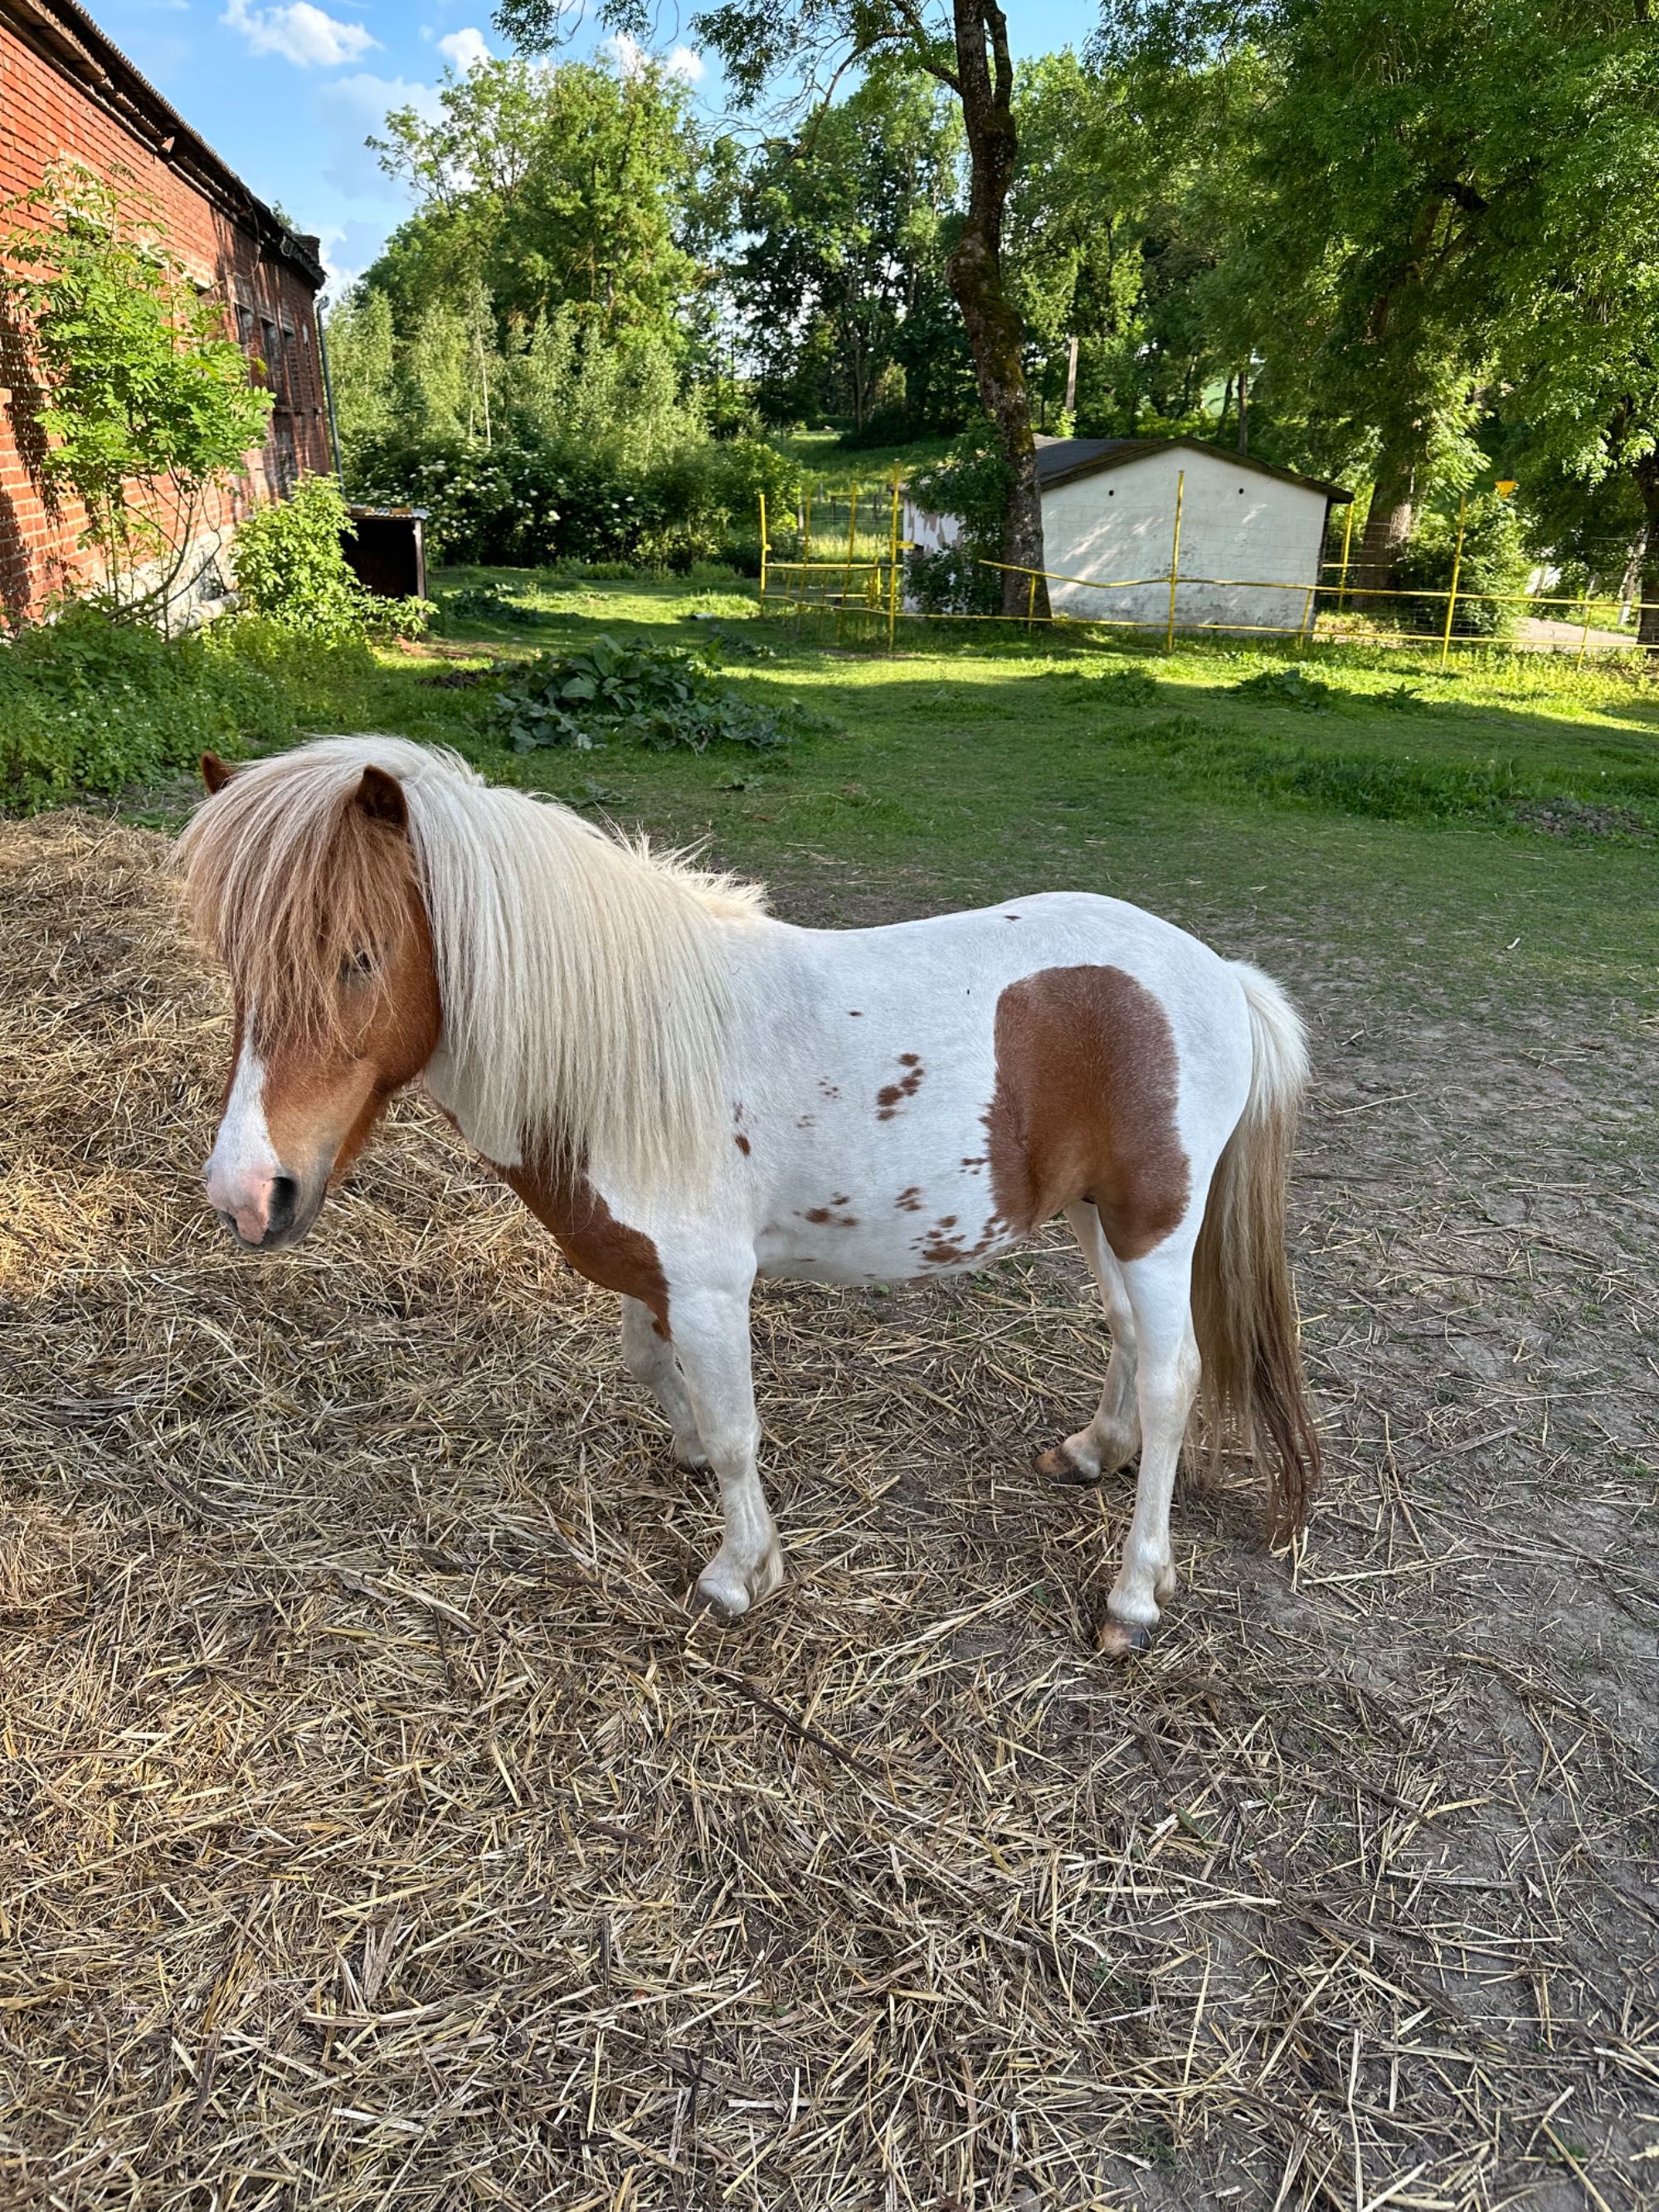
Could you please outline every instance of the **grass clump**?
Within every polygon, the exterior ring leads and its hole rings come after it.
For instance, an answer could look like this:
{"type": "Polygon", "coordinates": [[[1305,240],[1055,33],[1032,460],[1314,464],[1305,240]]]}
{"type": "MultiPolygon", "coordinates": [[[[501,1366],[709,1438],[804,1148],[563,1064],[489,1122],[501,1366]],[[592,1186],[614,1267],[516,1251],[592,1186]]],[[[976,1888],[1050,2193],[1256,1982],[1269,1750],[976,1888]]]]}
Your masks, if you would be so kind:
{"type": "Polygon", "coordinates": [[[204,749],[240,750],[248,742],[280,744],[298,735],[293,708],[274,670],[204,634],[168,640],[150,626],[115,621],[93,605],[76,605],[54,622],[31,626],[0,647],[0,805],[29,811],[82,794],[112,795],[129,785],[155,781],[191,764],[204,749]]]}
{"type": "Polygon", "coordinates": [[[466,585],[443,593],[438,603],[443,628],[447,629],[453,622],[501,623],[511,626],[536,627],[546,618],[542,611],[485,586],[466,585]]]}
{"type": "Polygon", "coordinates": [[[770,706],[743,698],[714,673],[708,649],[616,640],[604,634],[570,653],[541,655],[503,684],[493,708],[494,734],[520,753],[551,747],[592,750],[611,739],[665,751],[683,748],[701,753],[717,742],[765,751],[788,744],[793,732],[788,720],[770,706]]]}
{"type": "Polygon", "coordinates": [[[1266,668],[1230,687],[1231,695],[1255,705],[1286,707],[1303,712],[1329,712],[1341,696],[1337,688],[1297,664],[1266,668]]]}

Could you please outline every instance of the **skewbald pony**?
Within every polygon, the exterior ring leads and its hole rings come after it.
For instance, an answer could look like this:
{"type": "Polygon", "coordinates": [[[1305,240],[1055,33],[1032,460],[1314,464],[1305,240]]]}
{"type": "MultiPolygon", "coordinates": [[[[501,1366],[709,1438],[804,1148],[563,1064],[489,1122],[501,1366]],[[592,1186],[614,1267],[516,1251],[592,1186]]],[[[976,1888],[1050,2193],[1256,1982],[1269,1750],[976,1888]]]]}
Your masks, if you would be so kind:
{"type": "Polygon", "coordinates": [[[431,932],[444,1024],[432,1076],[482,1153],[502,1166],[530,1158],[603,1171],[634,1189],[706,1180],[728,1111],[726,1057],[732,1014],[727,935],[764,913],[763,892],[620,839],[556,804],[486,784],[455,754],[392,737],[326,738],[240,769],[197,811],[178,844],[186,908],[198,935],[226,967],[259,1051],[286,1042],[319,1050],[341,1048],[342,975],[405,926],[410,890],[421,899],[431,932]]]}

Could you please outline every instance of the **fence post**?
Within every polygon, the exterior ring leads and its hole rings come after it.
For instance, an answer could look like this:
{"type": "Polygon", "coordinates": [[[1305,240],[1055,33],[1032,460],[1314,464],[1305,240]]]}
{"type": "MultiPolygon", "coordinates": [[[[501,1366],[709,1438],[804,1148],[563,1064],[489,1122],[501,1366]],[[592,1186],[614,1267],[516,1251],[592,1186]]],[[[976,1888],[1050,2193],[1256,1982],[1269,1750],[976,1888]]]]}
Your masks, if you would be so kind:
{"type": "Polygon", "coordinates": [[[1589,589],[1589,585],[1593,579],[1587,578],[1585,598],[1585,615],[1580,642],[1575,662],[1575,665],[1582,665],[1586,653],[1592,614],[1592,605],[1589,589]]]}
{"type": "Polygon", "coordinates": [[[1346,516],[1338,597],[1338,613],[1345,611],[1351,539],[1353,523],[1355,502],[1351,499],[1348,503],[1346,516]]]}
{"type": "Polygon", "coordinates": [[[896,459],[893,466],[890,526],[890,554],[888,623],[888,647],[890,657],[896,652],[896,643],[900,516],[900,468],[896,459]]]}
{"type": "Polygon", "coordinates": [[[856,520],[858,500],[858,488],[855,482],[851,487],[849,501],[849,520],[846,564],[844,568],[842,589],[837,610],[836,635],[838,643],[842,636],[842,622],[847,602],[850,595],[851,572],[855,548],[856,520]]]}
{"type": "Polygon", "coordinates": [[[1036,585],[1038,579],[1036,572],[1032,572],[1028,590],[1028,636],[1034,633],[1034,615],[1036,585]]]}
{"type": "Polygon", "coordinates": [[[802,614],[805,610],[809,597],[811,533],[812,479],[808,476],[805,489],[805,511],[801,550],[801,572],[799,601],[802,614]]]}
{"type": "Polygon", "coordinates": [[[1458,528],[1442,645],[1440,665],[1443,670],[1448,665],[1450,638],[1452,632],[1464,538],[1467,493],[1461,493],[1458,528]]]}
{"type": "Polygon", "coordinates": [[[1298,653],[1305,653],[1307,643],[1311,632],[1311,623],[1316,586],[1310,586],[1305,591],[1304,612],[1298,631],[1298,653]]]}
{"type": "Polygon", "coordinates": [[[763,489],[758,494],[759,513],[760,553],[759,594],[762,614],[765,611],[768,580],[768,555],[769,551],[766,498],[763,489]]]}
{"type": "Polygon", "coordinates": [[[1172,547],[1168,617],[1165,653],[1172,654],[1175,629],[1179,556],[1184,489],[1184,469],[1178,472],[1172,547]]]}

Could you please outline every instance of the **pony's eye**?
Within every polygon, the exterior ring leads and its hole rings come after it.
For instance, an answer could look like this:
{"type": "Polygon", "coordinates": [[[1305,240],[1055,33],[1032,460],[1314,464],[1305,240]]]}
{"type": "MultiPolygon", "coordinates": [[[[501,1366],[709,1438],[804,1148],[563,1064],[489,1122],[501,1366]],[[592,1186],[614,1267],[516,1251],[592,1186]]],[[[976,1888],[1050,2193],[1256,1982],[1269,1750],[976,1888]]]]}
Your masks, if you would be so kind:
{"type": "Polygon", "coordinates": [[[359,949],[343,959],[340,970],[341,981],[349,985],[362,983],[374,973],[376,966],[376,955],[369,949],[359,949]]]}

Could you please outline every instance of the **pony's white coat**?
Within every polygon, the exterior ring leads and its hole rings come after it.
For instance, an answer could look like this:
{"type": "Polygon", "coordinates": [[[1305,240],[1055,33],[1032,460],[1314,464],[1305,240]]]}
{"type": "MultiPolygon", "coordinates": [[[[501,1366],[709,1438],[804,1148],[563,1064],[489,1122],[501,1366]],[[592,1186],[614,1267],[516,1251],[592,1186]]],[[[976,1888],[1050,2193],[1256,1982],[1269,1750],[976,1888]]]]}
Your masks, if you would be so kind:
{"type": "MultiPolygon", "coordinates": [[[[1133,980],[1167,1023],[1176,1073],[1172,1119],[1190,1178],[1183,1217],[1149,1250],[1120,1260],[1088,1200],[1066,1209],[1106,1302],[1114,1342],[1099,1410],[1064,1449],[1080,1473],[1108,1471],[1141,1449],[1136,1507],[1109,1612],[1126,1636],[1153,1624],[1175,1579],[1168,1516],[1176,1469],[1200,1374],[1191,1306],[1194,1259],[1213,1178],[1234,1137],[1280,1162],[1308,1066],[1301,1023],[1276,983],[1141,909],[1088,893],[1053,894],[875,930],[801,930],[766,915],[759,893],[615,840],[561,807],[486,786],[455,757],[385,737],[326,739],[240,771],[185,836],[251,912],[264,912],[297,855],[312,854],[370,767],[401,784],[443,1001],[441,1041],[423,1079],[486,1158],[510,1168],[538,1147],[580,1166],[614,1221],[650,1243],[668,1290],[672,1346],[637,1301],[624,1298],[623,1358],[668,1413],[683,1459],[712,1466],[720,1483],[726,1538],[698,1585],[723,1610],[741,1613],[782,1578],[777,1539],[759,1482],[747,1310],[757,1274],[842,1283],[888,1281],[981,1267],[1024,1242],[1030,1224],[1006,1218],[994,1188],[988,1129],[999,1082],[997,1006],[1009,988],[1054,970],[1085,969],[1133,980]]],[[[220,1147],[257,1146],[264,1120],[251,1042],[232,1089],[220,1147]]],[[[1248,1183],[1223,1169],[1230,1249],[1249,1249],[1248,1183]]]]}

